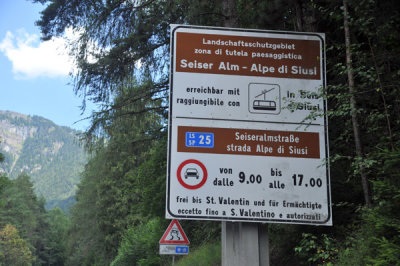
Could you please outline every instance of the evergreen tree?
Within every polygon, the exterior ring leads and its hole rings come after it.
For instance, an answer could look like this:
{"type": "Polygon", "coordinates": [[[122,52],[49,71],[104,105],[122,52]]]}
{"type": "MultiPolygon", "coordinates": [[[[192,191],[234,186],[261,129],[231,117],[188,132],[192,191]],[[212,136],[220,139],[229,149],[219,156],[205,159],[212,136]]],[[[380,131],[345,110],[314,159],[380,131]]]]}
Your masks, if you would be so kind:
{"type": "Polygon", "coordinates": [[[20,237],[18,230],[14,226],[7,224],[0,232],[0,265],[32,265],[34,259],[26,241],[20,237]]]}
{"type": "MultiPolygon", "coordinates": [[[[47,214],[44,208],[44,199],[38,199],[34,192],[32,183],[26,174],[22,174],[16,180],[10,180],[4,176],[1,177],[2,188],[0,190],[0,228],[5,228],[6,232],[12,232],[13,239],[20,235],[21,240],[17,240],[29,249],[28,253],[31,254],[33,265],[63,265],[65,259],[64,254],[65,248],[62,243],[66,236],[65,232],[68,225],[68,219],[61,214],[61,210],[55,210],[47,214]],[[6,227],[11,224],[14,229],[6,227]]],[[[13,256],[14,253],[10,254],[4,251],[3,256],[13,256]]],[[[18,264],[3,264],[6,265],[20,265],[18,264]]]]}

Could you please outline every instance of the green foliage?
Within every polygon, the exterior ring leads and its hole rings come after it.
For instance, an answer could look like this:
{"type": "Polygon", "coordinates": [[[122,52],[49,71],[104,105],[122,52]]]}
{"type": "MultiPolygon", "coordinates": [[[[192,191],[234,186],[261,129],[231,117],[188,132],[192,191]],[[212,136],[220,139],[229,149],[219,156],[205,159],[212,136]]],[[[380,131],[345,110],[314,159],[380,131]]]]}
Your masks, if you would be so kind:
{"type": "Polygon", "coordinates": [[[66,213],[70,213],[69,212],[70,207],[74,205],[76,203],[75,196],[76,195],[73,195],[69,197],[64,199],[56,200],[58,199],[51,200],[47,200],[45,205],[45,209],[50,210],[54,208],[59,208],[66,212],[66,213]]]}
{"type": "Polygon", "coordinates": [[[13,225],[7,224],[0,232],[0,265],[12,265],[19,266],[32,265],[32,262],[34,262],[34,258],[28,246],[27,241],[21,238],[19,233],[17,229],[13,225]]]}
{"type": "Polygon", "coordinates": [[[140,204],[137,205],[137,211],[142,217],[150,219],[152,217],[163,217],[165,210],[165,197],[166,183],[165,172],[167,160],[166,156],[167,144],[167,139],[164,135],[160,140],[157,140],[152,148],[149,152],[149,156],[147,160],[142,163],[138,168],[135,174],[135,186],[141,190],[137,191],[140,196],[140,204]]]}
{"type": "MultiPolygon", "coordinates": [[[[7,232],[13,232],[12,239],[20,237],[22,240],[13,240],[3,245],[12,245],[9,243],[19,243],[18,247],[24,247],[24,254],[28,254],[27,257],[31,257],[30,262],[20,264],[16,263],[4,263],[4,265],[44,265],[64,265],[65,257],[65,244],[67,236],[67,231],[69,227],[69,218],[59,209],[55,209],[47,213],[44,207],[44,199],[38,199],[34,192],[32,183],[27,175],[24,174],[19,176],[14,180],[9,180],[6,176],[1,176],[0,201],[0,227],[7,232]],[[15,229],[9,228],[11,224],[15,229]],[[28,250],[25,250],[25,245],[28,250]]],[[[15,251],[8,249],[1,249],[1,256],[8,258],[17,256],[15,252],[22,252],[17,246],[15,251]]],[[[20,253],[21,259],[26,260],[26,256],[20,253]]]]}
{"type": "Polygon", "coordinates": [[[70,233],[69,256],[69,264],[75,264],[86,259],[88,263],[109,264],[115,257],[125,230],[131,225],[144,222],[162,212],[165,192],[161,190],[165,185],[165,133],[161,124],[163,117],[156,109],[152,112],[143,113],[139,116],[134,114],[146,106],[150,106],[153,102],[145,98],[136,100],[133,105],[129,102],[136,93],[142,93],[148,80],[141,84],[134,83],[127,87],[120,88],[114,100],[114,104],[121,107],[94,118],[94,127],[99,126],[104,137],[95,136],[90,145],[93,155],[85,167],[76,197],[77,203],[71,211],[72,219],[72,228],[70,233]]]}
{"type": "Polygon", "coordinates": [[[173,1],[148,1],[110,2],[97,2],[73,0],[66,4],[62,1],[48,1],[49,5],[42,11],[42,17],[37,23],[41,28],[44,39],[49,39],[53,36],[62,34],[66,28],[72,26],[76,29],[83,29],[77,32],[81,37],[73,44],[79,70],[75,78],[75,91],[86,95],[96,102],[103,103],[108,101],[113,97],[113,93],[122,87],[130,83],[128,79],[132,77],[136,71],[141,72],[135,66],[135,61],[140,60],[144,69],[150,69],[158,81],[156,86],[149,87],[147,92],[150,96],[164,92],[167,84],[166,77],[168,66],[168,60],[165,56],[169,42],[168,29],[170,22],[179,20],[182,15],[182,10],[179,10],[173,1]],[[92,46],[94,40],[96,44],[95,49],[87,49],[92,46]],[[94,62],[87,59],[94,58],[99,59],[94,62]]]}
{"type": "Polygon", "coordinates": [[[48,265],[63,265],[66,260],[66,245],[68,238],[68,231],[71,225],[70,220],[63,211],[59,208],[55,208],[47,212],[46,220],[48,224],[47,234],[48,242],[47,241],[48,249],[48,265]]]}
{"type": "Polygon", "coordinates": [[[12,184],[11,180],[5,175],[4,174],[0,174],[0,193],[8,186],[12,184]]]}
{"type": "Polygon", "coordinates": [[[214,266],[221,265],[221,245],[218,241],[218,243],[207,243],[199,247],[194,250],[190,249],[190,254],[181,258],[176,264],[178,266],[204,266],[202,265],[214,266]]]}
{"type": "MultiPolygon", "coordinates": [[[[85,168],[86,169],[83,175],[76,195],[77,201],[76,205],[72,207],[70,211],[71,215],[71,226],[67,243],[67,258],[66,265],[95,265],[97,261],[103,257],[105,252],[104,233],[100,231],[99,224],[97,221],[98,217],[97,198],[99,194],[97,190],[97,186],[100,181],[100,175],[91,172],[98,168],[99,173],[102,173],[104,164],[101,162],[107,162],[101,154],[98,154],[95,158],[89,161],[85,168]]],[[[99,263],[100,265],[107,263],[99,263]]]]}
{"type": "Polygon", "coordinates": [[[400,245],[399,232],[399,227],[398,218],[394,220],[386,213],[382,213],[382,209],[380,207],[376,207],[369,210],[364,209],[362,214],[363,218],[362,220],[363,224],[359,226],[351,225],[356,230],[353,232],[349,232],[349,235],[343,243],[343,248],[341,248],[338,255],[337,264],[340,265],[397,265],[399,260],[399,249],[400,245]]]}
{"type": "Polygon", "coordinates": [[[396,167],[399,163],[398,150],[391,151],[387,150],[379,154],[380,159],[383,166],[380,172],[381,178],[373,181],[374,200],[378,203],[373,209],[361,209],[361,217],[358,218],[360,225],[356,224],[350,227],[355,232],[350,232],[348,237],[344,240],[344,247],[339,251],[338,262],[339,265],[369,264],[374,265],[397,265],[399,260],[400,236],[400,202],[397,200],[400,196],[400,186],[398,178],[391,178],[399,175],[398,168],[396,167]]]}
{"type": "Polygon", "coordinates": [[[210,242],[220,240],[221,226],[220,228],[221,223],[214,221],[203,221],[200,220],[196,221],[181,221],[181,224],[190,239],[192,248],[197,248],[197,247],[210,242]]]}
{"type": "Polygon", "coordinates": [[[26,238],[27,236],[31,236],[35,241],[39,239],[37,228],[43,218],[44,210],[41,204],[34,193],[32,183],[27,175],[23,174],[16,179],[2,191],[1,196],[3,203],[4,201],[2,208],[0,208],[0,226],[4,226],[7,224],[14,224],[21,233],[22,237],[26,238]]]}
{"type": "Polygon", "coordinates": [[[162,259],[159,254],[159,246],[158,241],[163,233],[163,229],[165,225],[159,218],[154,218],[145,223],[142,223],[136,226],[129,227],[124,234],[122,238],[121,244],[118,250],[118,254],[111,264],[111,266],[148,265],[161,265],[162,259]]]}
{"type": "Polygon", "coordinates": [[[378,249],[377,248],[377,253],[375,257],[369,257],[368,262],[369,262],[374,265],[378,266],[389,265],[394,265],[398,263],[400,258],[400,246],[398,241],[394,242],[388,240],[384,237],[380,238],[382,239],[374,239],[373,245],[374,244],[378,249]]]}
{"type": "Polygon", "coordinates": [[[292,226],[277,224],[269,224],[268,229],[270,248],[270,257],[271,265],[299,265],[298,258],[299,257],[295,257],[295,247],[297,247],[300,240],[302,236],[302,232],[306,231],[307,228],[303,226],[291,225],[292,226]]]}
{"type": "Polygon", "coordinates": [[[324,264],[331,265],[335,264],[335,259],[337,255],[338,251],[337,245],[332,238],[329,237],[325,234],[318,236],[308,233],[302,233],[302,239],[299,244],[299,246],[295,248],[295,252],[297,256],[298,256],[306,262],[306,264],[324,264]]]}

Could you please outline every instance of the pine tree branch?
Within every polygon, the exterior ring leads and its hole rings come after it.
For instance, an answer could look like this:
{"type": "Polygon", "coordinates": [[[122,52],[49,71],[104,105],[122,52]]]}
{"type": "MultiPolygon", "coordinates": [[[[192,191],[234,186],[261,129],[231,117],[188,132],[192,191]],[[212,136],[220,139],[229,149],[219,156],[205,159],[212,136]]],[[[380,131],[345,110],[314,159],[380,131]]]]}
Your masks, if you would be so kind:
{"type": "Polygon", "coordinates": [[[374,64],[374,66],[378,80],[379,86],[380,86],[379,90],[383,103],[384,110],[386,119],[387,127],[389,135],[389,138],[392,150],[393,151],[395,150],[391,125],[389,114],[385,97],[384,92],[383,93],[384,88],[378,69],[378,67],[375,54],[373,49],[372,46],[370,38],[368,38],[368,42],[371,54],[374,64]]]}

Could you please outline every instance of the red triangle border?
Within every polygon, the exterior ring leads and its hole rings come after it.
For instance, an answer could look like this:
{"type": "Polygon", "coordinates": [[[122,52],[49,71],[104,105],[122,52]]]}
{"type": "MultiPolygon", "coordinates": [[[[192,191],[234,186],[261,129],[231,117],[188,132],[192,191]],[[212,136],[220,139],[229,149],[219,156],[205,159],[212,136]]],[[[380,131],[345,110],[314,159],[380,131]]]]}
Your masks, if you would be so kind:
{"type": "Polygon", "coordinates": [[[162,237],[159,242],[159,244],[190,244],[190,242],[187,237],[180,224],[178,220],[174,219],[175,220],[172,220],[170,224],[164,233],[162,237]],[[183,240],[168,240],[166,239],[170,232],[174,224],[176,224],[177,227],[183,237],[183,240]]]}

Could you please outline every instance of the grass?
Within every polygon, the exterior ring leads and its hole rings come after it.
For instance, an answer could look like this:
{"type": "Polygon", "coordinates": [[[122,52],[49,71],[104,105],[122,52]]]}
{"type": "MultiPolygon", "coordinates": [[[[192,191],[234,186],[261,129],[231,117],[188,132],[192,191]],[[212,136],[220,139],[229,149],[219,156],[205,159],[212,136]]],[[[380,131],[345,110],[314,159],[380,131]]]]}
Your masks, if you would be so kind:
{"type": "Polygon", "coordinates": [[[221,265],[221,243],[208,243],[201,246],[193,251],[189,251],[189,255],[186,256],[179,259],[175,265],[180,266],[217,266],[221,265]]]}

